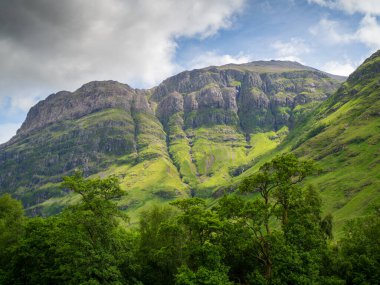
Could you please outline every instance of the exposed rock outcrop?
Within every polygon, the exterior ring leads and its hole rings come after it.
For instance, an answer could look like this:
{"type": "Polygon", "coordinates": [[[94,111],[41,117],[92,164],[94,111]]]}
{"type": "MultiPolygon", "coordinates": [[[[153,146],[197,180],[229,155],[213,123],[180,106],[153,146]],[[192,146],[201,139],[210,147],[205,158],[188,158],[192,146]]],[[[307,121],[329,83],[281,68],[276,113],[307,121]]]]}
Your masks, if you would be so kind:
{"type": "Polygon", "coordinates": [[[119,108],[130,112],[132,107],[136,110],[152,113],[147,99],[146,92],[133,89],[127,85],[113,81],[94,81],[84,85],[73,93],[65,91],[62,91],[51,95],[31,108],[24,123],[23,123],[17,134],[24,134],[36,129],[39,129],[53,123],[69,119],[76,119],[103,109],[114,108],[119,108]]]}
{"type": "MultiPolygon", "coordinates": [[[[295,121],[294,109],[312,102],[324,100],[338,87],[339,83],[329,75],[297,63],[272,61],[214,67],[183,72],[167,79],[158,86],[149,90],[134,89],[127,85],[113,81],[95,81],[86,84],[74,92],[62,91],[51,95],[31,108],[17,135],[7,143],[0,146],[0,193],[9,192],[22,199],[26,207],[31,207],[52,197],[66,195],[63,190],[54,185],[65,175],[69,174],[76,168],[82,169],[86,175],[97,173],[119,164],[130,167],[142,163],[137,173],[132,172],[131,177],[137,176],[149,166],[159,162],[164,177],[174,177],[169,187],[174,187],[171,194],[195,185],[200,176],[205,181],[214,175],[213,163],[219,158],[213,154],[209,155],[197,147],[197,139],[235,148],[243,148],[243,152],[253,146],[247,145],[250,135],[256,132],[275,131],[284,126],[292,127],[295,121]],[[200,127],[211,128],[218,125],[223,127],[195,138],[193,133],[200,127]],[[183,173],[193,174],[185,178],[183,173]]],[[[153,185],[154,191],[167,191],[167,189],[157,189],[153,185]]]]}

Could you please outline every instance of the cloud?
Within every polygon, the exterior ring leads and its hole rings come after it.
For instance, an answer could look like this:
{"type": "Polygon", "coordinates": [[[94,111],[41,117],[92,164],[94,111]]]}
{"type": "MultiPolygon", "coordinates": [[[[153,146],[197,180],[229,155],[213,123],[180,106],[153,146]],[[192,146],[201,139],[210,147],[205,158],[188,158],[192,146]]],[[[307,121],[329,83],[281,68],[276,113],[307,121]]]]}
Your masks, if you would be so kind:
{"type": "Polygon", "coordinates": [[[16,123],[7,123],[5,124],[0,124],[0,144],[4,143],[10,139],[11,137],[15,135],[17,130],[20,126],[20,124],[16,123]]]}
{"type": "Polygon", "coordinates": [[[331,9],[341,10],[347,13],[352,14],[357,13],[375,15],[380,15],[380,1],[376,0],[308,0],[309,3],[314,3],[324,7],[327,7],[331,9]]]}
{"type": "Polygon", "coordinates": [[[278,41],[274,42],[271,46],[275,51],[276,53],[277,59],[283,60],[296,61],[302,63],[301,55],[302,56],[303,55],[311,52],[311,48],[306,44],[304,40],[297,38],[291,38],[289,42],[278,41]]]}
{"type": "Polygon", "coordinates": [[[64,89],[73,90],[88,81],[110,79],[126,82],[138,87],[151,87],[166,77],[178,71],[179,67],[175,64],[176,40],[182,37],[195,37],[201,39],[215,35],[221,29],[230,28],[235,16],[242,9],[245,0],[163,0],[159,1],[143,0],[81,0],[52,1],[38,0],[14,0],[1,2],[0,15],[0,103],[6,97],[11,98],[11,105],[21,112],[49,93],[64,89]]]}
{"type": "Polygon", "coordinates": [[[209,66],[216,66],[223,65],[231,63],[239,64],[242,63],[246,63],[253,60],[252,59],[249,55],[240,54],[236,55],[232,55],[226,54],[221,55],[214,51],[210,51],[210,52],[203,53],[199,55],[189,62],[188,67],[190,69],[201,68],[209,66]]]}
{"type": "Polygon", "coordinates": [[[309,29],[310,33],[315,36],[323,36],[326,43],[331,44],[345,44],[355,42],[359,42],[364,44],[371,49],[375,50],[380,48],[380,26],[377,21],[376,17],[369,15],[365,15],[362,19],[356,31],[352,32],[348,32],[343,29],[338,21],[331,20],[326,18],[322,18],[317,25],[314,26],[309,29]]]}
{"type": "Polygon", "coordinates": [[[375,50],[380,48],[380,26],[378,22],[377,21],[376,17],[370,15],[366,15],[362,20],[359,27],[354,36],[354,39],[363,43],[372,49],[375,50]]]}
{"type": "Polygon", "coordinates": [[[336,44],[347,43],[353,40],[353,35],[351,34],[343,33],[342,30],[340,23],[337,21],[331,20],[326,18],[322,18],[317,25],[314,26],[309,29],[310,33],[315,36],[322,36],[323,34],[324,42],[332,44],[336,44]]]}
{"type": "Polygon", "coordinates": [[[344,62],[332,61],[328,62],[321,68],[322,70],[332,74],[346,76],[350,75],[356,68],[359,65],[354,65],[351,61],[347,60],[344,62]]]}

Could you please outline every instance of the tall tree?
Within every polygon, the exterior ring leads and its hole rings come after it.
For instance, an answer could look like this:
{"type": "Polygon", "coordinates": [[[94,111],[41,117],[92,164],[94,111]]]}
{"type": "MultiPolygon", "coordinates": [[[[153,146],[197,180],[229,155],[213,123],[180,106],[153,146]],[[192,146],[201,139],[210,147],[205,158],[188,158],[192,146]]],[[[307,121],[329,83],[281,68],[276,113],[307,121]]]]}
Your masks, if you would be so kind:
{"type": "Polygon", "coordinates": [[[0,197],[0,283],[3,284],[7,270],[9,266],[9,261],[11,258],[15,249],[19,244],[23,233],[25,220],[24,213],[22,206],[20,202],[14,199],[8,194],[5,194],[0,197]]]}
{"type": "Polygon", "coordinates": [[[73,176],[64,178],[63,187],[80,194],[82,198],[78,204],[69,207],[60,214],[56,216],[43,219],[39,218],[30,219],[27,224],[23,241],[12,260],[13,274],[7,283],[38,284],[121,284],[129,282],[133,279],[125,268],[129,266],[125,261],[129,259],[128,236],[127,232],[118,224],[125,216],[118,209],[113,199],[118,198],[123,194],[115,177],[111,177],[103,179],[84,179],[79,172],[73,176]]]}
{"type": "Polygon", "coordinates": [[[183,250],[185,255],[183,265],[180,267],[176,276],[176,284],[180,285],[207,284],[212,285],[231,284],[228,275],[228,267],[223,264],[223,259],[225,252],[221,242],[221,236],[223,232],[223,224],[216,212],[205,208],[205,201],[199,198],[192,198],[175,201],[171,204],[183,211],[178,217],[178,221],[182,226],[186,238],[183,250]]]}
{"type": "Polygon", "coordinates": [[[177,222],[178,210],[171,206],[160,207],[155,206],[143,212],[142,211],[139,226],[139,231],[140,235],[138,255],[141,267],[141,275],[140,279],[146,284],[158,285],[171,284],[175,284],[175,276],[183,260],[184,237],[181,225],[177,222]]]}
{"type": "Polygon", "coordinates": [[[340,262],[342,265],[340,275],[346,279],[347,284],[378,284],[380,279],[380,210],[374,215],[361,218],[351,221],[346,224],[344,237],[342,239],[339,244],[341,251],[341,257],[340,262]]]}
{"type": "MultiPolygon", "coordinates": [[[[306,280],[310,274],[310,282],[318,276],[319,270],[317,265],[320,257],[317,252],[327,244],[321,227],[320,207],[321,202],[317,192],[312,188],[303,189],[300,183],[317,169],[313,161],[302,161],[292,154],[282,154],[262,166],[257,173],[244,180],[240,186],[240,191],[259,194],[258,199],[245,203],[245,209],[241,213],[249,224],[252,234],[252,238],[257,245],[256,258],[262,265],[263,275],[267,283],[273,282],[277,279],[291,282],[302,282],[298,277],[291,273],[296,272],[306,280]],[[292,271],[287,269],[293,266],[292,271]]],[[[252,274],[253,282],[263,282],[258,273],[252,274]]]]}

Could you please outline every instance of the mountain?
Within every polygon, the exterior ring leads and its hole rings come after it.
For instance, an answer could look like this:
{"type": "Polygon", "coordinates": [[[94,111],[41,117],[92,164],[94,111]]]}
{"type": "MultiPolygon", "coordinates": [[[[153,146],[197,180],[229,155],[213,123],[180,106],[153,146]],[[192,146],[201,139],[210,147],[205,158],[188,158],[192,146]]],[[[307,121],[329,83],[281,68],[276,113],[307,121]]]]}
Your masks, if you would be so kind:
{"type": "Polygon", "coordinates": [[[31,108],[25,121],[15,136],[8,142],[0,146],[0,193],[7,192],[22,200],[29,213],[47,215],[55,213],[68,203],[74,203],[77,198],[59,187],[62,176],[70,174],[76,169],[82,169],[86,175],[107,175],[114,174],[120,177],[123,189],[128,190],[129,195],[119,202],[121,209],[129,209],[132,214],[142,207],[158,201],[164,203],[173,198],[189,196],[216,197],[225,190],[233,190],[239,180],[256,169],[266,158],[280,151],[292,148],[300,155],[306,156],[308,147],[319,135],[313,135],[309,126],[325,132],[332,126],[319,127],[319,121],[309,114],[329,114],[344,100],[340,94],[344,88],[350,88],[351,78],[334,94],[343,79],[294,62],[274,61],[260,61],[240,65],[232,64],[183,72],[167,79],[158,86],[148,90],[139,90],[115,81],[89,82],[74,92],[62,91],[51,95],[31,108]]]}
{"type": "Polygon", "coordinates": [[[333,213],[337,229],[341,229],[345,221],[353,217],[366,215],[380,209],[380,51],[377,51],[362,64],[333,95],[324,102],[310,115],[307,123],[298,127],[287,139],[289,141],[283,145],[289,147],[299,156],[317,160],[323,170],[322,175],[312,180],[321,190],[324,200],[324,212],[333,213]]]}
{"type": "Polygon", "coordinates": [[[257,171],[260,165],[282,152],[293,151],[298,157],[316,160],[322,170],[321,174],[308,180],[322,192],[324,214],[330,213],[334,215],[335,235],[341,235],[345,222],[355,217],[368,215],[380,210],[380,56],[380,51],[377,51],[352,73],[335,93],[304,117],[304,121],[297,124],[289,133],[282,143],[272,151],[261,157],[259,161],[241,175],[236,177],[230,188],[234,189],[243,178],[257,171]]]}

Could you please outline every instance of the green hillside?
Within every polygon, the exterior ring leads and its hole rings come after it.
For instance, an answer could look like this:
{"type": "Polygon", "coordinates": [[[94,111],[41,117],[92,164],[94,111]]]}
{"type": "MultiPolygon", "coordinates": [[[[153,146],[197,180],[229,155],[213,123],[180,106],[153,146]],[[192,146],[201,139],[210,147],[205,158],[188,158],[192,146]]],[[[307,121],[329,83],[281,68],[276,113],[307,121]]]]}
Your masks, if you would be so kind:
{"type": "Polygon", "coordinates": [[[323,170],[323,174],[311,181],[322,191],[324,201],[324,211],[333,213],[338,229],[341,229],[343,222],[354,217],[369,214],[380,207],[380,93],[379,85],[380,79],[380,52],[377,52],[365,61],[348,79],[339,90],[316,110],[305,125],[295,130],[286,145],[291,145],[293,150],[297,155],[318,161],[323,170]]]}
{"type": "Polygon", "coordinates": [[[316,161],[321,169],[321,173],[315,177],[310,178],[305,182],[315,185],[321,192],[323,200],[323,210],[325,214],[334,214],[334,229],[337,235],[341,234],[345,222],[359,216],[363,216],[374,213],[380,206],[380,120],[380,92],[379,88],[380,76],[380,52],[377,52],[365,61],[342,85],[336,93],[321,104],[313,111],[303,118],[289,134],[283,142],[265,156],[261,157],[257,164],[235,179],[230,188],[235,189],[242,179],[257,171],[260,165],[269,160],[280,153],[291,151],[301,158],[312,159],[316,161]]]}
{"type": "Polygon", "coordinates": [[[0,191],[10,193],[22,200],[30,215],[49,215],[59,212],[65,205],[77,202],[77,197],[60,188],[61,177],[72,173],[76,169],[82,169],[86,176],[118,176],[128,195],[118,202],[120,208],[128,211],[133,223],[139,212],[154,204],[165,204],[178,197],[218,198],[224,193],[234,191],[243,178],[257,171],[260,165],[283,152],[292,151],[299,156],[316,160],[322,169],[322,175],[306,180],[321,189],[324,202],[324,213],[333,213],[338,233],[345,220],[369,213],[379,205],[379,103],[378,85],[379,77],[379,55],[377,52],[341,85],[336,77],[296,63],[276,61],[223,66],[183,72],[166,80],[152,90],[138,90],[114,81],[88,83],[73,93],[61,92],[52,95],[32,108],[17,135],[9,142],[0,147],[0,191]]]}

